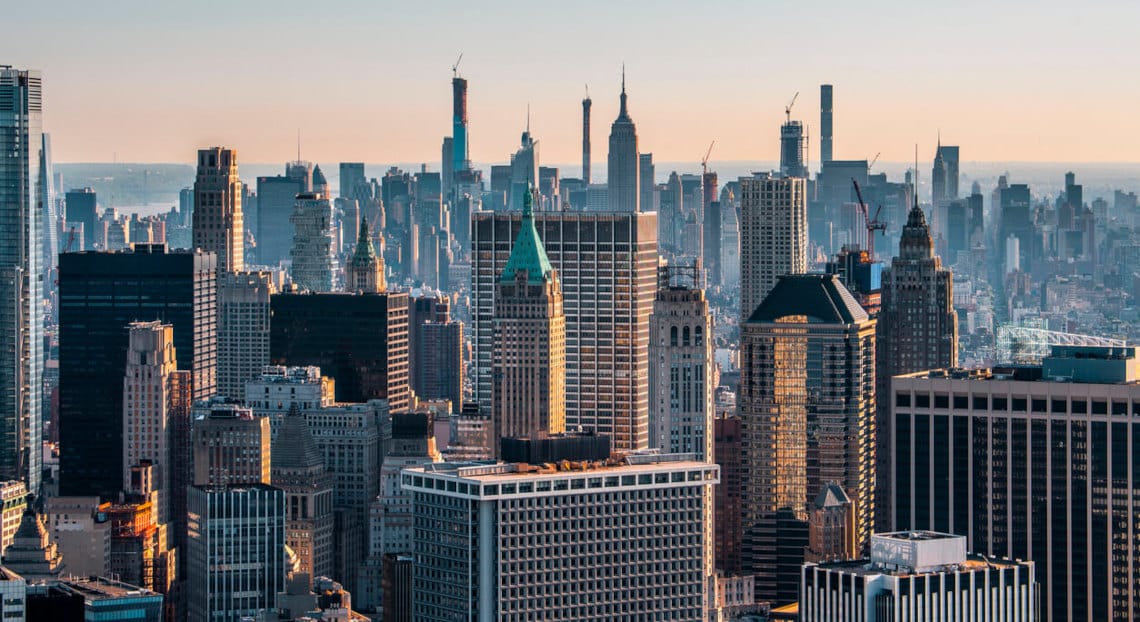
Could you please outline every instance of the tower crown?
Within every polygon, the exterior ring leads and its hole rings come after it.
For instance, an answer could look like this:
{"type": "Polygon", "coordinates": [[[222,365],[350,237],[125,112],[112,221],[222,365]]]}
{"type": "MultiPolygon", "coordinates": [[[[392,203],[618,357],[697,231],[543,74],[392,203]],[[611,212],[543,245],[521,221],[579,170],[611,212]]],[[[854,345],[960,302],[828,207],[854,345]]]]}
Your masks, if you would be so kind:
{"type": "Polygon", "coordinates": [[[540,285],[546,282],[554,270],[548,258],[534,222],[532,189],[528,186],[523,198],[522,224],[501,278],[502,283],[513,283],[519,271],[526,271],[528,284],[540,285]]]}

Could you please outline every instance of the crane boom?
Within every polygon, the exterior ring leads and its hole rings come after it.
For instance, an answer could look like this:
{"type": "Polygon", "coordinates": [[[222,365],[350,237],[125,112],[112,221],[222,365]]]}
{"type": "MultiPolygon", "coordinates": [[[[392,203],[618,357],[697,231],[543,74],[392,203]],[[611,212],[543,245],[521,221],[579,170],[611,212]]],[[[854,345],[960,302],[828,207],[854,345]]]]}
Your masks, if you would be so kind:
{"type": "Polygon", "coordinates": [[[886,223],[878,218],[881,210],[881,206],[877,209],[874,218],[870,216],[867,204],[864,202],[859,185],[856,179],[852,177],[852,182],[857,199],[860,211],[863,217],[867,234],[867,249],[872,260],[874,260],[875,255],[874,244],[874,235],[875,231],[881,231],[885,233],[886,229],[886,223]]]}
{"type": "Polygon", "coordinates": [[[787,122],[790,123],[790,114],[793,107],[798,97],[799,93],[798,90],[788,104],[785,109],[786,117],[787,122]]]}
{"type": "Polygon", "coordinates": [[[711,154],[712,149],[715,144],[715,139],[710,144],[706,152],[705,156],[701,159],[702,170],[702,174],[705,175],[707,174],[707,164],[711,154]]]}
{"type": "Polygon", "coordinates": [[[452,69],[453,73],[453,77],[458,77],[457,69],[463,57],[463,53],[461,52],[458,57],[456,62],[453,64],[452,69]]]}

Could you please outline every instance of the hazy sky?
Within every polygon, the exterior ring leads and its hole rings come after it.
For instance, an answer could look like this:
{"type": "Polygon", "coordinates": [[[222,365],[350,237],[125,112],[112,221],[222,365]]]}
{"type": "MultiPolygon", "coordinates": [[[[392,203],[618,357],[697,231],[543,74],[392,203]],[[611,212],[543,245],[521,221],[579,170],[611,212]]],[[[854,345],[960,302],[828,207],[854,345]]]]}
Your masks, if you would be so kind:
{"type": "Polygon", "coordinates": [[[594,168],[604,168],[609,125],[617,114],[621,62],[626,63],[631,115],[637,125],[641,148],[662,161],[698,160],[715,138],[715,160],[777,160],[778,129],[788,99],[801,92],[792,115],[809,123],[812,162],[818,158],[819,83],[835,84],[835,157],[909,161],[917,141],[923,161],[931,159],[938,130],[946,143],[961,144],[963,161],[1139,161],[1140,54],[1136,52],[1140,2],[944,2],[630,1],[305,2],[228,0],[67,2],[40,0],[5,3],[0,62],[44,71],[46,119],[58,161],[190,162],[197,147],[224,144],[238,149],[241,162],[278,162],[295,157],[297,129],[301,129],[304,159],[323,161],[425,161],[438,168],[441,138],[450,133],[450,66],[462,50],[461,74],[469,80],[471,155],[476,162],[505,161],[517,146],[528,104],[543,163],[580,162],[580,102],[587,82],[593,101],[594,168]]]}

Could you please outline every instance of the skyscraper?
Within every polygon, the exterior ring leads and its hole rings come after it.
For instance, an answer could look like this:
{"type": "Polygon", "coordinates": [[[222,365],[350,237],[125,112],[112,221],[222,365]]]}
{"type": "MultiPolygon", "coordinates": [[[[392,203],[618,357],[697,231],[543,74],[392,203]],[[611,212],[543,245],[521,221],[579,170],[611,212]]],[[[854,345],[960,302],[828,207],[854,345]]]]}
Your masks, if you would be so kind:
{"type": "Polygon", "coordinates": [[[453,91],[453,130],[452,134],[453,158],[453,172],[459,172],[470,168],[468,137],[467,86],[467,80],[459,77],[457,73],[453,77],[452,83],[453,91]]]}
{"type": "Polygon", "coordinates": [[[613,212],[639,212],[640,193],[638,143],[635,125],[628,114],[624,72],[623,68],[619,115],[612,124],[609,140],[608,163],[608,200],[609,210],[613,212]]]}
{"type": "Polygon", "coordinates": [[[691,267],[665,266],[659,268],[657,293],[650,322],[649,360],[650,432],[649,446],[669,453],[692,453],[700,461],[713,461],[714,378],[713,328],[699,263],[691,267]]]}
{"type": "MultiPolygon", "coordinates": [[[[648,369],[649,321],[655,295],[657,262],[656,214],[577,212],[541,212],[535,215],[535,224],[551,264],[559,276],[566,320],[566,426],[571,429],[582,428],[612,437],[615,448],[627,450],[648,447],[648,369]]],[[[476,398],[482,413],[491,413],[495,288],[509,258],[514,241],[521,228],[521,214],[480,212],[474,215],[472,261],[473,340],[476,369],[476,398]]]]}
{"type": "Polygon", "coordinates": [[[807,272],[806,179],[794,177],[776,177],[756,173],[752,178],[740,178],[741,206],[740,246],[741,286],[741,317],[746,320],[766,297],[781,276],[807,272]]]}
{"type": "Polygon", "coordinates": [[[553,472],[515,463],[493,465],[445,463],[404,470],[401,487],[412,495],[415,518],[414,619],[430,622],[460,619],[483,620],[514,620],[533,619],[593,621],[652,618],[694,622],[707,620],[710,608],[708,515],[705,511],[710,489],[717,481],[717,466],[674,455],[643,455],[568,470],[555,465],[553,472]],[[550,515],[552,520],[534,520],[535,515],[550,515]]]}
{"type": "Polygon", "coordinates": [[[293,227],[290,218],[295,208],[297,195],[312,192],[312,164],[302,161],[286,163],[285,175],[258,177],[257,184],[258,207],[257,222],[254,235],[257,242],[257,260],[260,265],[277,266],[281,261],[289,259],[293,241],[293,227]]]}
{"type": "Polygon", "coordinates": [[[820,155],[822,163],[830,162],[833,158],[833,86],[829,84],[823,84],[820,88],[820,98],[821,118],[820,123],[821,133],[820,155]]]}
{"type": "Polygon", "coordinates": [[[932,170],[932,203],[935,208],[940,207],[950,200],[959,198],[959,146],[942,145],[939,138],[932,170]]]}
{"type": "Polygon", "coordinates": [[[655,197],[657,193],[655,181],[655,169],[652,153],[641,153],[639,156],[639,178],[640,190],[639,209],[644,212],[657,211],[657,201],[655,197]]]}
{"type": "Polygon", "coordinates": [[[193,247],[213,252],[217,258],[217,266],[219,273],[243,271],[244,267],[244,231],[241,200],[242,194],[242,184],[238,176],[236,150],[220,147],[198,150],[197,173],[194,187],[193,247]]]}
{"type": "Polygon", "coordinates": [[[891,465],[894,481],[889,509],[892,522],[899,530],[932,529],[967,535],[968,549],[989,557],[1034,560],[1039,577],[1040,619],[1055,622],[1067,620],[1128,620],[1140,618],[1140,561],[1134,553],[1140,534],[1135,508],[1140,504],[1137,475],[1140,471],[1140,369],[1136,347],[1055,346],[1040,364],[974,369],[927,370],[896,377],[885,400],[892,404],[891,465]]]}
{"type": "Polygon", "coordinates": [[[582,129],[583,133],[582,140],[582,182],[588,186],[591,182],[591,153],[590,134],[591,130],[590,123],[592,101],[589,96],[587,90],[587,96],[582,100],[583,116],[583,120],[582,129]]]}
{"type": "Polygon", "coordinates": [[[313,292],[331,292],[336,288],[336,278],[338,267],[334,251],[333,220],[333,211],[327,196],[317,193],[306,193],[297,195],[293,213],[289,220],[293,227],[293,245],[290,254],[292,261],[291,275],[294,283],[303,288],[313,292]]]}
{"type": "Polygon", "coordinates": [[[0,65],[0,151],[6,155],[0,159],[0,231],[5,232],[0,242],[0,414],[0,480],[24,480],[30,491],[38,491],[41,479],[43,339],[43,219],[42,160],[42,79],[39,71],[15,69],[9,65],[0,65]]]}
{"type": "Polygon", "coordinates": [[[745,460],[743,510],[744,548],[743,571],[756,574],[756,599],[785,602],[796,599],[794,580],[789,593],[780,587],[789,577],[780,577],[775,569],[790,565],[778,555],[784,517],[806,522],[807,504],[830,482],[839,482],[856,507],[856,546],[862,548],[868,541],[874,516],[875,456],[875,321],[871,320],[835,275],[784,275],[742,327],[742,365],[739,402],[745,460]]]}
{"type": "Polygon", "coordinates": [[[807,177],[808,173],[804,150],[805,140],[805,128],[800,120],[791,120],[789,112],[789,119],[780,128],[780,174],[789,177],[807,177]]]}
{"type": "Polygon", "coordinates": [[[452,413],[459,414],[463,408],[464,354],[464,323],[451,318],[449,297],[417,297],[410,307],[409,332],[409,347],[411,362],[411,385],[417,396],[425,400],[448,399],[451,403],[452,413]]]}
{"type": "Polygon", "coordinates": [[[565,357],[565,321],[562,291],[558,276],[551,264],[534,223],[531,194],[529,190],[524,197],[521,226],[496,289],[494,301],[492,420],[496,442],[503,437],[526,437],[564,432],[566,423],[565,400],[566,378],[565,357]]]}
{"type": "Polygon", "coordinates": [[[276,291],[270,272],[225,273],[218,278],[217,388],[220,395],[240,400],[244,396],[246,383],[259,377],[270,359],[270,299],[276,291]]]}
{"type": "MultiPolygon", "coordinates": [[[[889,395],[892,376],[925,370],[955,367],[958,360],[958,334],[957,315],[953,305],[953,276],[950,270],[942,267],[940,258],[934,254],[932,238],[923,213],[916,201],[909,214],[901,236],[898,254],[883,272],[879,321],[876,330],[876,379],[878,395],[889,395]]],[[[888,450],[892,443],[889,421],[890,403],[884,399],[878,405],[878,465],[877,506],[885,509],[893,486],[888,450]]],[[[877,531],[888,531],[885,511],[877,517],[877,531]]]]}
{"type": "Polygon", "coordinates": [[[129,324],[134,321],[158,320],[173,326],[173,341],[178,368],[191,372],[191,395],[195,401],[215,394],[217,355],[216,265],[213,253],[198,251],[168,251],[161,245],[137,245],[133,251],[64,253],[60,258],[60,493],[65,496],[97,495],[115,499],[122,488],[123,454],[123,383],[129,343],[129,324]]]}
{"type": "Polygon", "coordinates": [[[65,232],[69,232],[76,227],[81,237],[82,244],[75,243],[71,248],[67,247],[68,239],[64,239],[63,249],[69,252],[94,249],[96,244],[100,237],[96,235],[97,229],[101,224],[98,216],[96,194],[92,188],[87,187],[68,191],[65,196],[65,232]]]}
{"type": "Polygon", "coordinates": [[[520,147],[510,158],[511,180],[507,205],[509,210],[523,210],[524,195],[533,193],[535,184],[538,180],[538,164],[539,160],[538,141],[534,139],[530,132],[528,115],[527,129],[521,134],[520,147]]]}
{"type": "Polygon", "coordinates": [[[175,461],[179,454],[172,444],[179,439],[174,429],[187,430],[189,425],[190,405],[188,386],[190,372],[178,371],[173,340],[173,326],[156,321],[131,323],[129,327],[129,345],[123,384],[124,397],[123,428],[122,491],[132,490],[130,467],[149,462],[156,469],[154,487],[158,493],[158,522],[165,523],[176,517],[173,510],[175,505],[184,510],[184,503],[178,503],[174,497],[185,494],[186,478],[182,475],[186,466],[175,461]]]}
{"type": "Polygon", "coordinates": [[[271,459],[271,473],[272,485],[284,491],[286,500],[285,541],[298,557],[302,572],[309,573],[311,577],[333,575],[333,481],[325,468],[323,458],[309,430],[305,417],[294,404],[284,418],[272,444],[271,459]]]}

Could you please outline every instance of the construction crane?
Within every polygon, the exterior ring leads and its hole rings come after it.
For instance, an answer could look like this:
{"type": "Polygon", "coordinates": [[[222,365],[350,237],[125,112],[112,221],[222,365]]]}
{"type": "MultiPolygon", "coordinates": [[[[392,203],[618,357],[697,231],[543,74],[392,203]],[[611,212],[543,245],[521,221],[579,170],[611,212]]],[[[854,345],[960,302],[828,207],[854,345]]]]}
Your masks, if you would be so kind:
{"type": "Polygon", "coordinates": [[[456,62],[453,64],[452,69],[453,73],[453,77],[458,77],[457,69],[463,57],[463,53],[461,52],[456,62]]]}
{"type": "Polygon", "coordinates": [[[878,152],[873,158],[870,162],[868,166],[868,174],[870,171],[877,162],[877,161],[881,155],[881,152],[878,152]]]}
{"type": "MultiPolygon", "coordinates": [[[[60,252],[65,253],[72,252],[76,238],[77,231],[75,227],[71,227],[68,231],[68,236],[63,248],[60,252]]],[[[54,281],[55,285],[59,286],[59,276],[57,271],[54,281]]]]}
{"type": "Polygon", "coordinates": [[[786,118],[787,122],[790,123],[790,114],[793,107],[798,97],[799,92],[797,91],[791,100],[785,108],[786,118]]]}
{"type": "Polygon", "coordinates": [[[710,145],[704,156],[701,160],[702,170],[702,175],[707,175],[707,164],[713,148],[715,144],[715,139],[710,144],[710,145]]]}
{"type": "Polygon", "coordinates": [[[864,219],[867,235],[868,252],[873,261],[875,256],[874,243],[874,231],[882,231],[885,235],[886,227],[886,223],[879,220],[879,214],[881,211],[881,204],[877,209],[873,218],[870,217],[868,207],[862,198],[861,191],[856,179],[852,178],[853,187],[857,197],[860,211],[864,219]]]}

